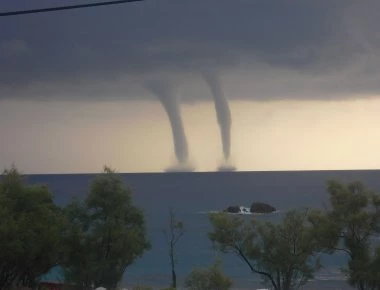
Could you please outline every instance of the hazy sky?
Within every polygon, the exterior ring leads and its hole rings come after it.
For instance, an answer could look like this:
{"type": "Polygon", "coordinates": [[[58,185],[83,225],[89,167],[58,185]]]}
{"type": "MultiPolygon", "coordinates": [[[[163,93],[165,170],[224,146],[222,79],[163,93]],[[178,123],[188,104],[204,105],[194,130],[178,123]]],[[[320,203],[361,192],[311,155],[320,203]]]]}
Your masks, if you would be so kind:
{"type": "MultiPolygon", "coordinates": [[[[23,171],[28,173],[75,172],[95,172],[107,164],[121,171],[160,171],[176,163],[169,119],[159,99],[143,86],[148,81],[163,82],[171,87],[180,105],[184,131],[187,137],[189,161],[198,170],[214,170],[223,162],[219,128],[213,102],[213,97],[201,73],[210,72],[218,78],[231,110],[231,162],[240,170],[363,169],[380,167],[380,97],[380,38],[378,13],[380,6],[379,0],[292,0],[279,2],[275,0],[147,0],[147,1],[115,6],[0,18],[0,167],[7,167],[14,163],[23,171]]],[[[72,0],[3,0],[0,4],[0,11],[6,11],[78,3],[72,0]]]]}

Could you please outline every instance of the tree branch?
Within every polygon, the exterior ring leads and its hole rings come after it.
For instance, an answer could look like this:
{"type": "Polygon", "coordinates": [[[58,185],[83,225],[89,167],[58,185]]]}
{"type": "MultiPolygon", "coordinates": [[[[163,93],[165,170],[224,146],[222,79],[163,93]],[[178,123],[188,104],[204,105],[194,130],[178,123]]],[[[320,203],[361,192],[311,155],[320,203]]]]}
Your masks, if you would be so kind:
{"type": "Polygon", "coordinates": [[[236,250],[238,254],[249,267],[251,271],[252,272],[257,274],[262,275],[268,278],[275,289],[278,289],[278,287],[271,274],[268,273],[254,268],[239,246],[235,246],[235,250],[236,250]]]}

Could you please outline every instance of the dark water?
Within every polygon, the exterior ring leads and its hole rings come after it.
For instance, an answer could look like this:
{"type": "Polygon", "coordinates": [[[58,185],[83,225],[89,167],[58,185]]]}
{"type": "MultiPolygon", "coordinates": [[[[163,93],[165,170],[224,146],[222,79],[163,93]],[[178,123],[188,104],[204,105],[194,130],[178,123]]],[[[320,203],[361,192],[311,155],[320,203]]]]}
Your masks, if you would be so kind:
{"type": "MultiPolygon", "coordinates": [[[[224,271],[233,278],[236,289],[254,289],[260,285],[258,277],[250,274],[246,266],[235,257],[223,255],[212,250],[211,244],[206,237],[210,227],[205,212],[223,209],[229,205],[243,205],[248,206],[254,201],[262,201],[273,205],[281,211],[276,214],[256,218],[278,219],[286,210],[303,207],[321,207],[327,202],[326,183],[327,179],[337,179],[343,182],[359,180],[375,191],[380,192],[380,171],[300,171],[298,172],[223,172],[201,173],[157,173],[135,174],[120,174],[126,184],[131,188],[135,204],[144,209],[147,218],[149,234],[152,244],[152,249],[126,271],[123,285],[141,285],[168,286],[170,276],[167,249],[162,231],[167,224],[169,207],[173,208],[178,216],[185,224],[186,232],[178,247],[178,273],[180,282],[195,267],[209,266],[217,258],[222,258],[224,271]]],[[[67,204],[73,196],[84,197],[87,193],[89,184],[95,175],[90,174],[79,174],[65,175],[28,175],[28,182],[48,184],[55,195],[56,202],[61,205],[67,204]]],[[[343,265],[346,257],[341,255],[324,256],[322,260],[325,267],[318,275],[316,281],[309,284],[305,289],[348,289],[339,271],[339,267],[343,265]]]]}

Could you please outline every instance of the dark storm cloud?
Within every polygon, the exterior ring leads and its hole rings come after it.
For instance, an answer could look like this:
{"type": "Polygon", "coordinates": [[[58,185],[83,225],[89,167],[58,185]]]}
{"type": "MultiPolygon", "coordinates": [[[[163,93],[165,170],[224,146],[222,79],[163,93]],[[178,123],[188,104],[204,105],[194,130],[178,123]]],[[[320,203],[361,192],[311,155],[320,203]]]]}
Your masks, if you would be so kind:
{"type": "MultiPolygon", "coordinates": [[[[289,85],[282,90],[298,86],[297,80],[291,83],[285,79],[290,73],[308,75],[313,81],[300,78],[304,84],[315,83],[314,78],[324,76],[351,84],[349,77],[361,83],[344,89],[377,91],[378,87],[375,76],[379,73],[376,65],[379,39],[376,31],[379,23],[376,13],[380,7],[379,1],[371,0],[354,1],[346,0],[291,0],[287,1],[263,0],[147,0],[147,1],[115,6],[0,18],[0,97],[35,95],[42,93],[61,95],[63,88],[75,95],[95,95],[113,91],[117,94],[137,93],[132,87],[139,77],[152,74],[167,75],[195,74],[205,67],[214,67],[226,72],[237,67],[243,67],[257,73],[264,68],[268,71],[290,70],[280,78],[289,85]],[[357,67],[357,71],[352,72],[352,67],[357,67]]],[[[0,6],[1,11],[31,7],[30,2],[22,2],[29,7],[17,7],[12,0],[4,0],[0,6]]],[[[51,6],[61,1],[32,1],[35,7],[51,6]]],[[[325,89],[334,92],[334,85],[325,79],[323,83],[325,89]]]]}

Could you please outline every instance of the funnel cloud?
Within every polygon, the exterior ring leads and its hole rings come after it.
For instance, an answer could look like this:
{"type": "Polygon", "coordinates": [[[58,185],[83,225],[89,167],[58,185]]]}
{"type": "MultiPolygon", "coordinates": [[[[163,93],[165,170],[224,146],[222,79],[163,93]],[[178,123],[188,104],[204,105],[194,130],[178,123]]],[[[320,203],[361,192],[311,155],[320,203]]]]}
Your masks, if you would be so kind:
{"type": "Polygon", "coordinates": [[[228,161],[230,157],[231,145],[230,134],[231,136],[231,115],[229,105],[227,100],[223,93],[220,82],[216,74],[213,74],[208,72],[204,72],[203,76],[210,89],[213,96],[217,119],[220,128],[222,145],[223,149],[223,153],[225,161],[228,161]]]}
{"type": "Polygon", "coordinates": [[[163,106],[168,116],[171,127],[173,137],[174,153],[179,164],[168,170],[171,171],[186,171],[192,170],[188,165],[188,146],[187,139],[185,133],[181,114],[179,105],[178,100],[175,95],[172,87],[167,83],[163,81],[147,81],[143,83],[143,87],[144,87],[157,97],[163,106]]]}

